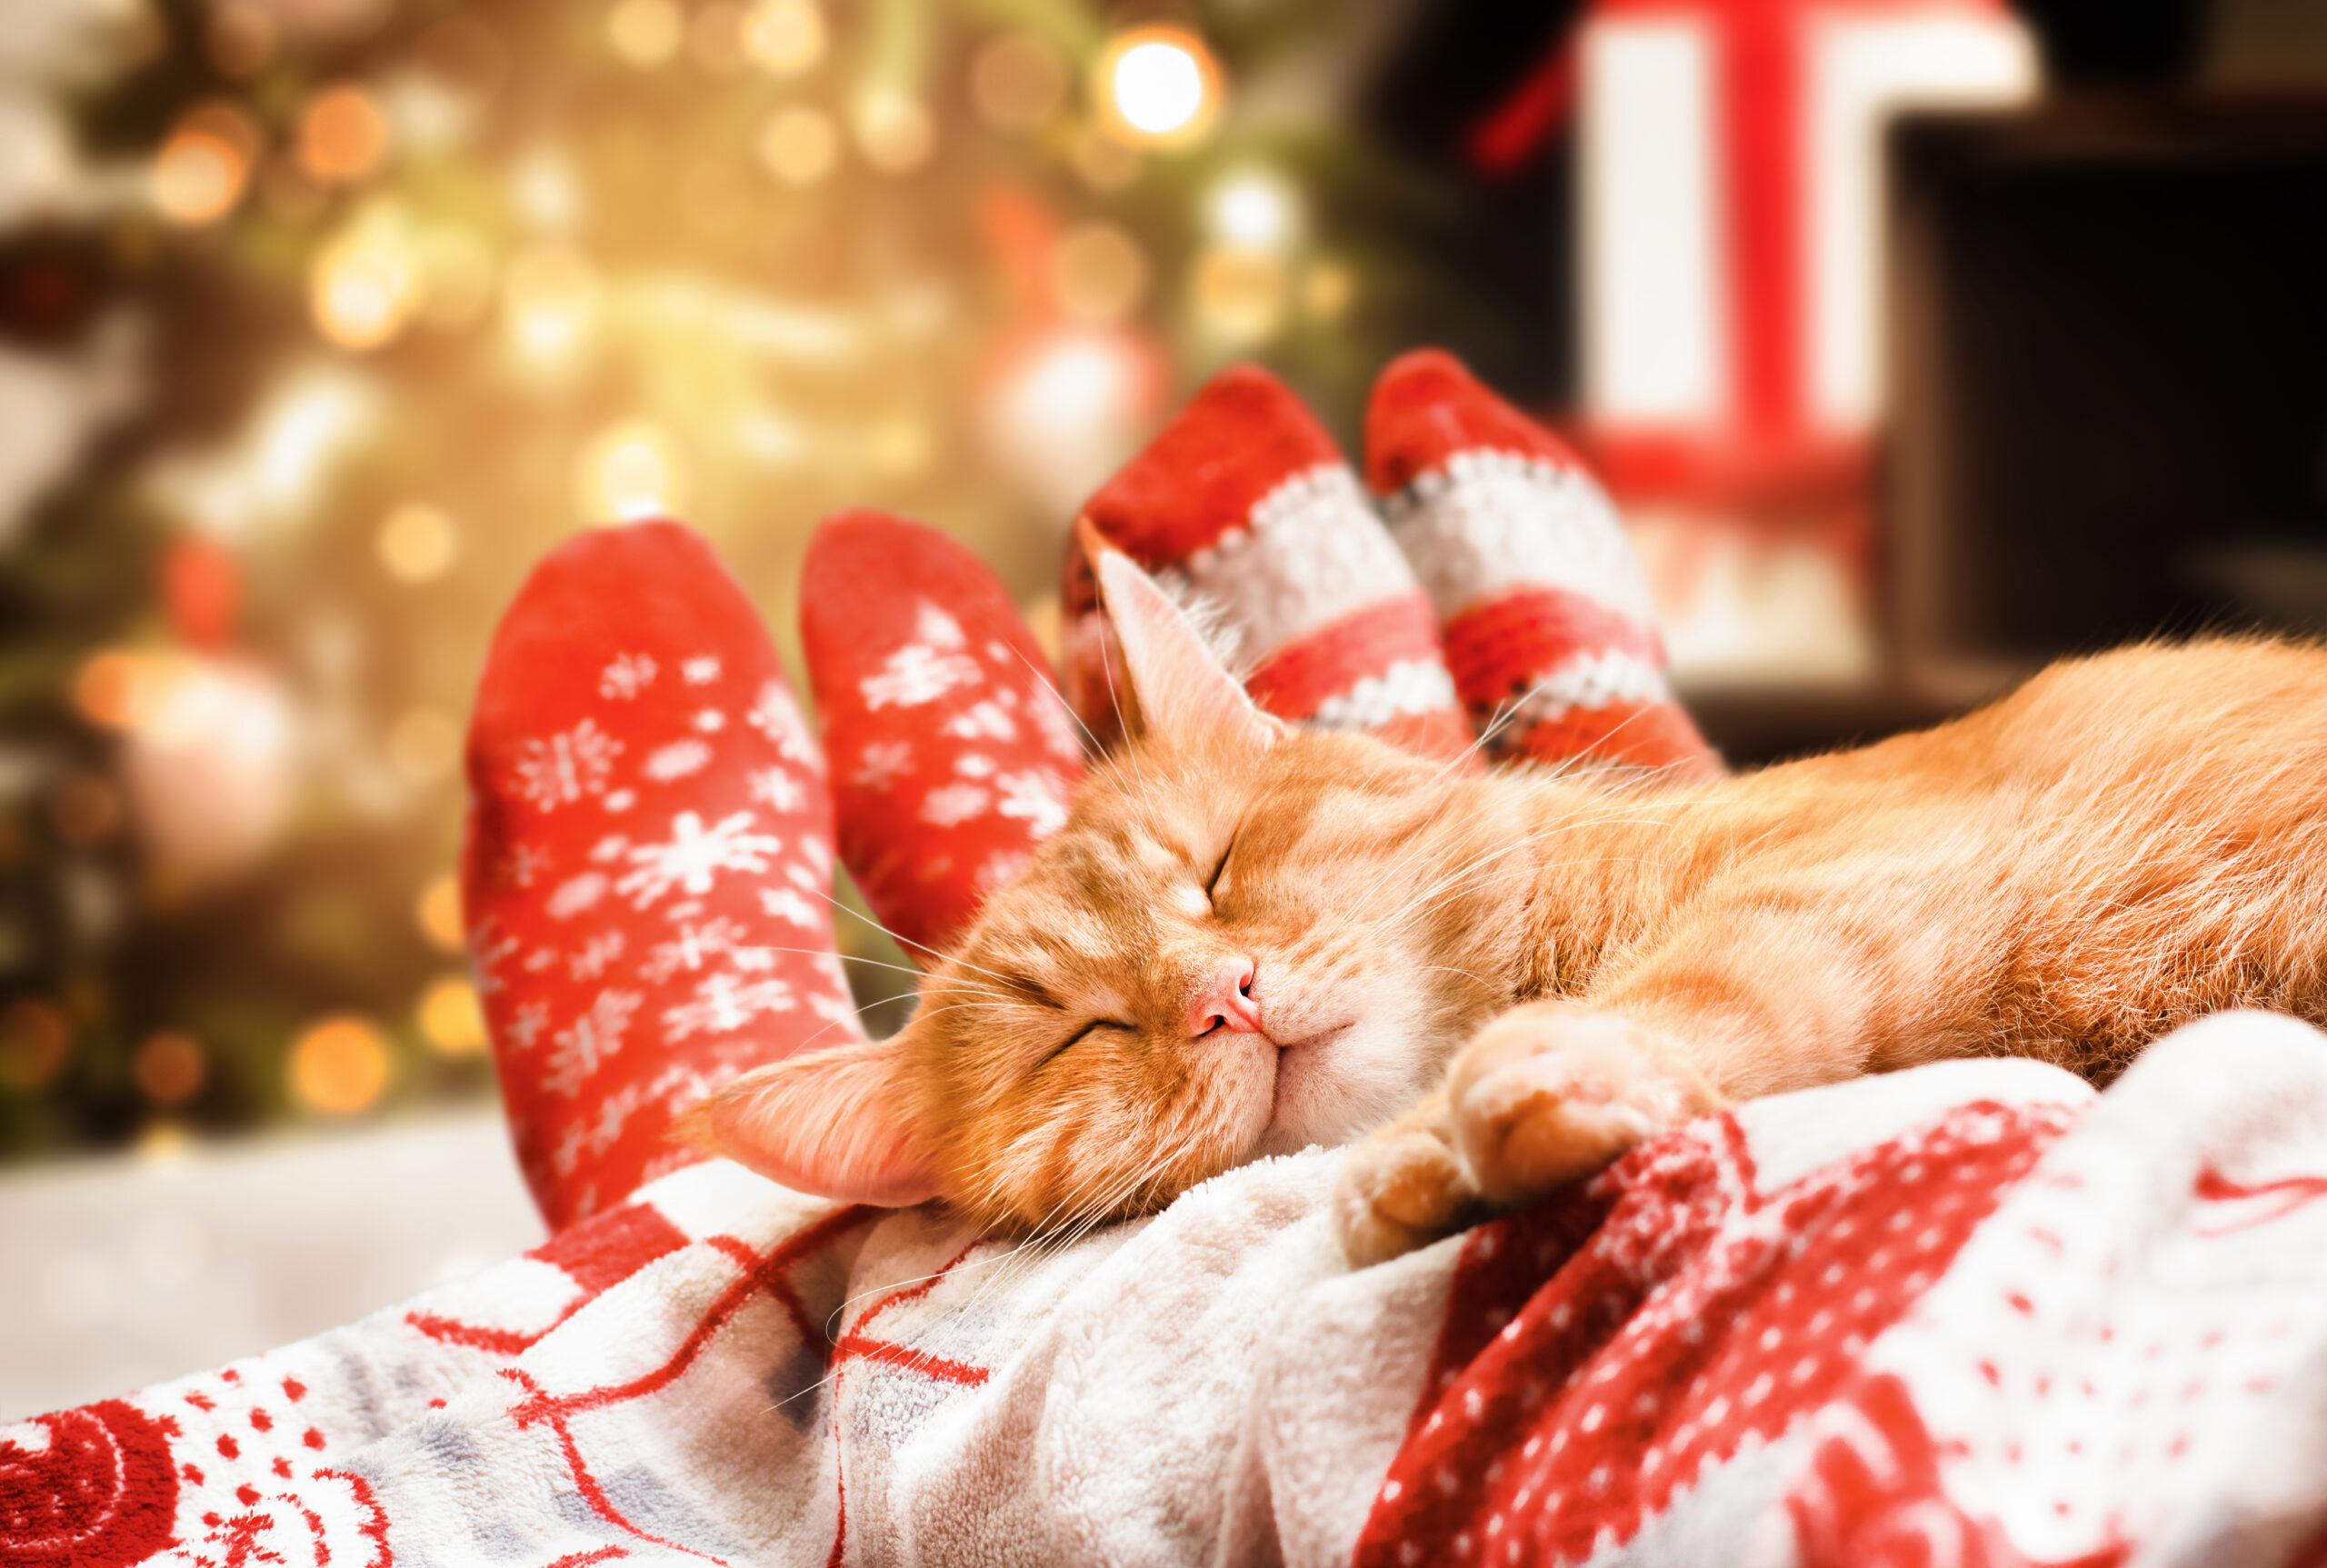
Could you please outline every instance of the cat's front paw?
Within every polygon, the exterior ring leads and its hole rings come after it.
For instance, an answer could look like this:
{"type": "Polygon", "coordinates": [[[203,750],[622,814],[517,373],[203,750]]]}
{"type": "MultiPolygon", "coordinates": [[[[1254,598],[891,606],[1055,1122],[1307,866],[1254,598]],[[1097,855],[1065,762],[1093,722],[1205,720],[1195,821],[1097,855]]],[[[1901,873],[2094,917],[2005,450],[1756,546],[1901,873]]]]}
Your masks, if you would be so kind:
{"type": "Polygon", "coordinates": [[[1463,1227],[1475,1219],[1481,1206],[1478,1190],[1447,1143],[1442,1105],[1434,1107],[1443,1125],[1433,1128],[1423,1118],[1408,1117],[1378,1131],[1350,1149],[1336,1182],[1333,1208],[1336,1228],[1344,1255],[1353,1267],[1366,1267],[1405,1253],[1463,1227]]]}
{"type": "Polygon", "coordinates": [[[1673,1070],[1671,1047],[1623,1016],[1558,1003],[1538,1003],[1513,1009],[1484,1026],[1459,1055],[1449,1076],[1448,1097],[1455,1145],[1481,1193],[1500,1204],[1518,1203],[1604,1166],[1635,1145],[1719,1104],[1715,1096],[1673,1070]]]}

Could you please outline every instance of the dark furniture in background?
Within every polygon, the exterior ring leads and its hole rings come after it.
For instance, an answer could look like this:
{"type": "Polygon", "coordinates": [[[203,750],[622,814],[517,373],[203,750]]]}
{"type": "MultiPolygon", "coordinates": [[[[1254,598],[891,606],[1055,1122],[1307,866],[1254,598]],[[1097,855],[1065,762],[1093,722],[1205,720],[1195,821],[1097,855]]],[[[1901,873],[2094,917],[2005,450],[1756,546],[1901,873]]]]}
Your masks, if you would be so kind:
{"type": "Polygon", "coordinates": [[[2055,657],[2151,634],[2234,626],[2327,633],[2327,99],[2150,96],[2063,100],[2008,115],[1909,116],[1892,133],[1891,426],[1882,511],[1888,615],[1901,682],[1923,691],[1973,690],[2055,657]]]}

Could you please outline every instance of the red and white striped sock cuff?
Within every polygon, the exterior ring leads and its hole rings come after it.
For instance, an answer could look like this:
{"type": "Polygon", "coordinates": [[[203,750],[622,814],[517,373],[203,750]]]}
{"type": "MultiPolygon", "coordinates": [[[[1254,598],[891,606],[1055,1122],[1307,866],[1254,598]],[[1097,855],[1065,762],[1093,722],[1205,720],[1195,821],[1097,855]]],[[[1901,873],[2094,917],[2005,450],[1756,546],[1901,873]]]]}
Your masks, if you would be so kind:
{"type": "MultiPolygon", "coordinates": [[[[1263,708],[1284,718],[1332,727],[1371,730],[1426,754],[1454,755],[1470,744],[1427,597],[1333,442],[1288,389],[1254,367],[1236,367],[1211,382],[1154,441],[1084,507],[1086,516],[1208,623],[1216,648],[1263,708]]],[[[1070,698],[1095,729],[1112,717],[1108,693],[1094,688],[1094,630],[1070,629],[1070,698]]],[[[1097,614],[1083,563],[1069,560],[1068,614],[1083,619],[1097,614]]]]}
{"type": "Polygon", "coordinates": [[[1553,745],[1584,744],[1583,756],[1693,774],[1715,771],[1718,764],[1671,694],[1648,584],[1609,498],[1577,457],[1548,432],[1496,397],[1448,355],[1428,350],[1396,360],[1377,382],[1368,415],[1368,472],[1393,539],[1413,566],[1441,623],[1448,665],[1461,698],[1497,757],[1546,759],[1553,745]]]}

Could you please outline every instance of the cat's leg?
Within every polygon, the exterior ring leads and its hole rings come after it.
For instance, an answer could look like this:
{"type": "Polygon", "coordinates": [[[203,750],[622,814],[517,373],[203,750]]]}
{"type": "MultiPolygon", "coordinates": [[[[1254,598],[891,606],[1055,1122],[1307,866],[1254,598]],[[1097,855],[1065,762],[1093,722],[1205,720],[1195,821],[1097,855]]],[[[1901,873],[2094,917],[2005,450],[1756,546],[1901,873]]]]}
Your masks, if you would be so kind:
{"type": "Polygon", "coordinates": [[[1661,944],[1595,986],[1586,1002],[1524,1004],[1490,1022],[1454,1059],[1446,1085],[1455,1147],[1482,1193],[1499,1203],[1519,1203],[1605,1164],[1641,1141],[1734,1101],[1795,1090],[1965,1051],[1982,1037],[1978,999],[1992,986],[1997,952],[1980,920],[1963,918],[1974,884],[1928,864],[1921,884],[1877,876],[1838,878],[1806,896],[1763,884],[1697,908],[1661,944]]]}
{"type": "Polygon", "coordinates": [[[1345,1157],[1334,1193],[1334,1220],[1344,1253],[1353,1266],[1365,1266],[1397,1256],[1476,1221],[1486,1210],[1482,1195],[1455,1152],[1446,1091],[1442,1087],[1401,1116],[1353,1147],[1345,1157]]]}
{"type": "Polygon", "coordinates": [[[1453,1145],[1476,1190],[1496,1205],[1513,1205],[1601,1168],[1637,1144],[1697,1115],[1722,1108],[1727,1102],[1692,1063],[1686,1045],[1622,1014],[1564,1002],[1539,1002],[1509,1010],[1483,1026],[1453,1063],[1445,1090],[1453,1145]]]}
{"type": "Polygon", "coordinates": [[[1337,1183],[1334,1213],[1344,1253],[1354,1267],[1396,1256],[1602,1166],[1644,1139],[1724,1103],[1686,1064],[1685,1054],[1620,1015],[1563,1003],[1537,1003],[1512,1009],[1485,1024],[1459,1055],[1443,1087],[1349,1151],[1337,1183]]]}

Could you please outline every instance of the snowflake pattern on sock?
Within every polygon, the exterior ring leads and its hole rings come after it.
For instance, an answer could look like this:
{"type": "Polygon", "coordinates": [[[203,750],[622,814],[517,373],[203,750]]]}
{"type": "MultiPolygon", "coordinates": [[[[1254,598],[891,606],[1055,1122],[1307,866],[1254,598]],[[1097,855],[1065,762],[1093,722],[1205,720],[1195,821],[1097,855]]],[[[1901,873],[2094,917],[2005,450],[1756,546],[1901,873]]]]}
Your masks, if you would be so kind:
{"type": "Polygon", "coordinates": [[[464,880],[471,944],[522,1167],[552,1224],[557,1228],[618,1201],[640,1182],[696,1157],[665,1137],[672,1117],[741,1072],[803,1047],[858,1038],[854,1009],[834,946],[829,894],[834,828],[822,758],[791,697],[755,612],[700,540],[672,524],[649,524],[585,534],[547,558],[508,611],[489,660],[472,730],[470,764],[474,803],[464,880]]]}
{"type": "Polygon", "coordinates": [[[922,957],[964,930],[984,897],[1024,869],[1036,845],[1065,823],[1083,758],[1071,716],[1053,684],[1048,664],[1000,583],[970,550],[934,531],[877,513],[854,512],[827,520],[812,544],[803,577],[803,640],[834,765],[841,849],[876,915],[922,957]]]}

